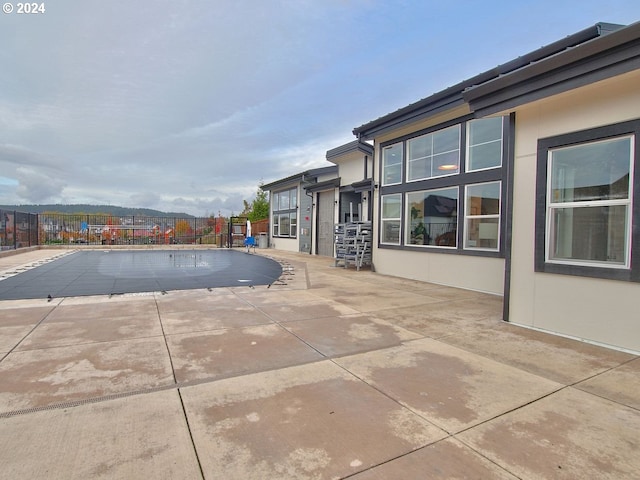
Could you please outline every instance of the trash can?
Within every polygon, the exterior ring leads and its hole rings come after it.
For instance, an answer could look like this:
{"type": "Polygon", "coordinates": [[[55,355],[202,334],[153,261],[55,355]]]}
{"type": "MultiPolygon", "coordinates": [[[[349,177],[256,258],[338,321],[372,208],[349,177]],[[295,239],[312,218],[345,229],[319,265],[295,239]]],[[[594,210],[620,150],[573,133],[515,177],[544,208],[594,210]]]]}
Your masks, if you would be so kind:
{"type": "Polygon", "coordinates": [[[265,248],[264,249],[268,248],[268,237],[267,233],[260,233],[259,236],[258,243],[258,247],[261,249],[265,248]]]}

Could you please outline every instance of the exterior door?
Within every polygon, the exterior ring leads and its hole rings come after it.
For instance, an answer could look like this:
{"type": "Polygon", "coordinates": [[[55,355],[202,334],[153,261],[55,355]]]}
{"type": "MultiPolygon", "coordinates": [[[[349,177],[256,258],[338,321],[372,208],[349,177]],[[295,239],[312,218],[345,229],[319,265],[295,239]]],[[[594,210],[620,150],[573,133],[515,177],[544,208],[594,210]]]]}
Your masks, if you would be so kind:
{"type": "Polygon", "coordinates": [[[334,253],[334,217],[335,203],[333,190],[326,192],[317,192],[317,224],[316,251],[318,255],[333,257],[334,253]]]}

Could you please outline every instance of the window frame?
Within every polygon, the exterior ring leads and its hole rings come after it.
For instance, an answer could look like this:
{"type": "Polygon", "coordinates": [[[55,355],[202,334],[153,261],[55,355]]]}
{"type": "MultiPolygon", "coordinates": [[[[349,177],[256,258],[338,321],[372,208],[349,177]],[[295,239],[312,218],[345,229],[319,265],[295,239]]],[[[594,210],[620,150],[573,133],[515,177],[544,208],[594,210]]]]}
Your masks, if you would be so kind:
{"type": "MultiPolygon", "coordinates": [[[[489,142],[477,143],[472,145],[470,131],[472,126],[484,120],[492,120],[499,117],[487,117],[489,118],[474,119],[467,122],[466,127],[465,157],[465,171],[470,172],[475,172],[497,168],[502,168],[504,161],[504,149],[501,150],[500,161],[498,165],[480,168],[471,168],[471,157],[470,152],[472,148],[485,144],[496,142],[497,140],[493,140],[489,142]]],[[[501,123],[500,143],[504,146],[505,136],[505,124],[503,120],[501,123]]]]}
{"type": "Polygon", "coordinates": [[[475,215],[469,213],[470,204],[468,194],[470,187],[475,187],[475,186],[496,184],[498,185],[499,193],[498,197],[501,201],[502,197],[503,182],[499,181],[492,181],[488,182],[483,182],[467,184],[464,187],[464,201],[465,205],[464,216],[464,243],[463,247],[468,250],[499,252],[501,243],[502,219],[503,202],[499,201],[497,214],[483,214],[475,215]],[[496,248],[472,246],[469,245],[469,220],[473,220],[476,219],[498,219],[497,230],[497,243],[496,248]]]}
{"type": "Polygon", "coordinates": [[[513,160],[513,135],[515,123],[515,114],[502,116],[502,137],[501,162],[500,166],[470,172],[466,171],[467,122],[474,120],[473,114],[459,118],[380,143],[380,157],[378,161],[379,170],[383,176],[383,149],[393,145],[401,144],[403,153],[402,162],[403,179],[401,183],[388,185],[380,184],[378,202],[378,248],[408,250],[437,253],[456,254],[500,258],[505,258],[507,218],[507,200],[511,194],[511,182],[509,182],[513,160]],[[458,206],[456,247],[429,245],[427,249],[422,245],[411,244],[408,232],[411,215],[406,211],[409,207],[406,202],[406,193],[441,189],[458,187],[458,206]],[[465,230],[464,201],[465,185],[488,182],[501,181],[499,236],[499,248],[494,250],[466,248],[464,240],[465,230]],[[451,127],[459,124],[459,164],[457,173],[420,180],[407,180],[408,149],[407,142],[421,136],[451,127]],[[400,244],[383,242],[382,209],[382,197],[392,194],[401,194],[403,204],[400,219],[400,244]]]}
{"type": "Polygon", "coordinates": [[[398,246],[402,245],[403,241],[402,221],[403,201],[403,196],[399,193],[393,193],[395,194],[381,195],[380,200],[380,229],[379,242],[381,245],[398,246]],[[398,197],[400,205],[399,212],[400,212],[398,217],[384,217],[384,200],[391,197],[398,197]],[[383,241],[384,224],[390,222],[398,222],[398,241],[396,242],[383,241]]]}
{"type": "Polygon", "coordinates": [[[381,184],[384,186],[397,185],[402,183],[403,179],[403,169],[405,150],[403,142],[395,142],[388,144],[382,148],[381,177],[381,184]],[[386,152],[397,146],[401,147],[400,148],[400,163],[388,164],[387,159],[386,152]],[[386,180],[387,176],[387,170],[391,167],[395,167],[397,164],[399,171],[399,180],[387,182],[386,180]]]}
{"type": "Polygon", "coordinates": [[[456,124],[417,136],[411,138],[406,141],[406,164],[404,169],[407,183],[424,181],[447,176],[458,175],[461,170],[461,161],[463,157],[461,145],[462,131],[461,124],[456,124]],[[434,145],[438,135],[457,127],[457,148],[441,152],[434,152],[434,145]],[[453,169],[442,170],[442,174],[434,174],[434,165],[436,157],[453,152],[457,152],[457,168],[453,169]],[[431,142],[431,147],[429,155],[416,158],[410,158],[412,150],[412,143],[417,141],[429,137],[431,142]],[[411,174],[412,167],[418,160],[429,158],[431,175],[413,178],[411,174]]]}
{"type": "Polygon", "coordinates": [[[298,186],[275,191],[272,195],[272,219],[273,223],[272,232],[272,237],[285,238],[297,238],[297,202],[298,186]],[[286,205],[282,204],[284,198],[288,199],[286,205]],[[282,230],[284,225],[286,231],[282,230]],[[288,208],[282,208],[286,206],[288,208]],[[288,228],[286,225],[288,222],[288,228]]]}
{"type": "MultiPolygon", "coordinates": [[[[640,119],[578,131],[538,140],[536,194],[535,243],[535,272],[571,275],[626,281],[640,282],[640,230],[633,233],[633,226],[637,226],[640,221],[640,184],[635,176],[640,170],[639,148],[640,144],[640,119]],[[589,144],[623,137],[631,137],[631,152],[629,182],[629,191],[627,229],[627,250],[628,261],[626,267],[619,264],[593,261],[553,260],[548,259],[550,236],[550,213],[552,208],[561,208],[569,203],[550,202],[551,163],[550,156],[552,151],[562,148],[589,144]]],[[[574,205],[581,204],[577,208],[604,205],[602,200],[590,201],[570,202],[574,205]]],[[[615,200],[606,200],[607,205],[620,204],[615,200]]]]}
{"type": "MultiPolygon", "coordinates": [[[[403,244],[407,246],[414,246],[418,248],[428,248],[432,249],[437,248],[456,249],[458,245],[459,211],[460,211],[460,192],[458,186],[452,186],[426,190],[422,190],[405,192],[404,197],[404,203],[407,207],[405,213],[405,225],[404,240],[403,244]],[[422,194],[423,202],[428,198],[425,194],[430,194],[445,191],[455,191],[456,210],[455,223],[455,245],[417,244],[411,243],[411,214],[409,196],[417,194],[422,194]]],[[[442,225],[450,225],[451,222],[446,223],[442,221],[442,225]]],[[[449,232],[444,232],[442,235],[449,232]]]]}

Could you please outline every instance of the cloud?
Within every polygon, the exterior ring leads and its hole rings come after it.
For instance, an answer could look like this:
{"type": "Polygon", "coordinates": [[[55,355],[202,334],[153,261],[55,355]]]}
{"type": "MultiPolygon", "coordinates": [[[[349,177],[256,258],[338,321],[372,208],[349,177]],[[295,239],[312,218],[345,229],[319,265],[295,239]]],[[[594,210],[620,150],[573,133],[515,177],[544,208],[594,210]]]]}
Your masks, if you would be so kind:
{"type": "Polygon", "coordinates": [[[162,197],[158,193],[152,192],[144,192],[134,193],[129,196],[129,205],[137,205],[141,207],[145,207],[150,208],[160,203],[162,197]]]}
{"type": "Polygon", "coordinates": [[[19,184],[16,190],[17,195],[24,203],[45,203],[53,199],[60,198],[66,185],[64,180],[53,178],[45,173],[37,171],[30,167],[20,167],[16,169],[16,174],[19,184]]]}
{"type": "Polygon", "coordinates": [[[272,181],[325,164],[326,151],[353,140],[352,129],[519,55],[603,20],[626,23],[637,19],[637,0],[584,0],[553,4],[554,19],[547,18],[544,1],[534,7],[493,0],[481,3],[356,0],[238,0],[218,3],[207,0],[160,0],[145,2],[84,0],[55,2],[44,15],[3,15],[0,36],[0,118],[0,173],[14,182],[0,183],[0,198],[5,204],[47,198],[56,202],[114,204],[183,211],[198,215],[220,211],[225,215],[243,210],[243,200],[251,200],[260,181],[272,181]],[[483,18],[483,35],[478,35],[477,18],[483,18]]]}

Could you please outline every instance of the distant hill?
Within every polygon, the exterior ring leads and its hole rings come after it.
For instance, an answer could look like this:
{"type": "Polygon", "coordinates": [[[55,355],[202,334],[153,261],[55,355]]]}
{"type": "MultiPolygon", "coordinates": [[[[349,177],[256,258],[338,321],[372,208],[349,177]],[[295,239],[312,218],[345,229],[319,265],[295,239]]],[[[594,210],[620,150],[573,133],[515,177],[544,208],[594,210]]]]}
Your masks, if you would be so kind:
{"type": "Polygon", "coordinates": [[[152,209],[140,208],[132,208],[109,205],[68,204],[70,205],[58,204],[25,204],[23,205],[0,205],[0,209],[30,213],[41,213],[45,212],[50,213],[76,214],[80,213],[87,214],[108,214],[116,216],[146,216],[169,217],[194,218],[194,216],[185,213],[165,212],[152,209]]]}

